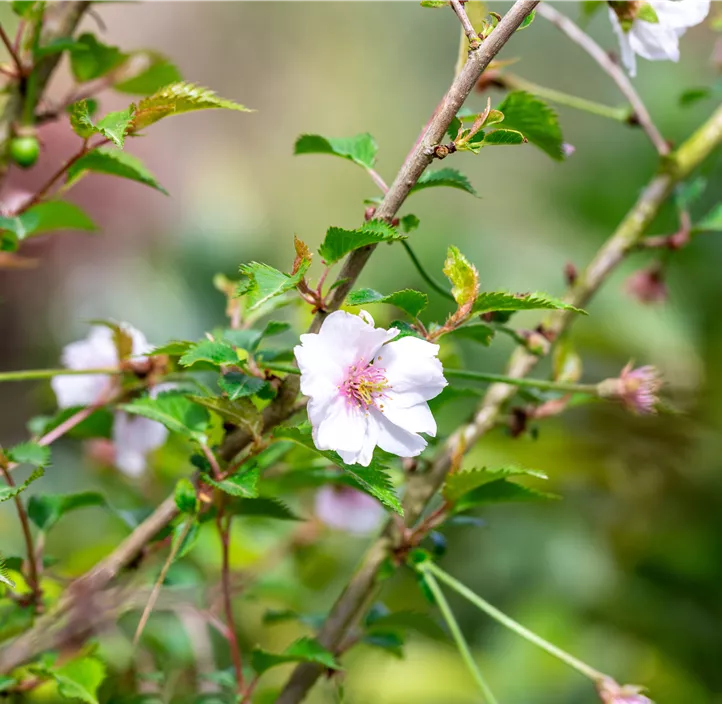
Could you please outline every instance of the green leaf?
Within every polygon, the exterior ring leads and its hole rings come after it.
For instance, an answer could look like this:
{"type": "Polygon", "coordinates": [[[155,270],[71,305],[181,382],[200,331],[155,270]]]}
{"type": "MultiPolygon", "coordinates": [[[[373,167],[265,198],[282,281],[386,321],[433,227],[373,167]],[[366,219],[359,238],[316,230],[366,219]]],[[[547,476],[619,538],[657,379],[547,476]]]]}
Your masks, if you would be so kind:
{"type": "MultiPolygon", "coordinates": [[[[4,558],[0,553],[0,583],[4,584],[11,589],[15,589],[15,583],[10,577],[8,568],[4,558]]],[[[3,692],[2,685],[2,677],[0,677],[0,692],[3,692]]]]}
{"type": "Polygon", "coordinates": [[[385,505],[403,516],[403,510],[386,472],[386,468],[375,457],[367,468],[359,465],[347,465],[335,451],[320,451],[315,447],[309,426],[302,427],[280,427],[274,433],[274,437],[290,440],[324,457],[343,470],[356,481],[360,489],[374,497],[385,505]]]}
{"type": "Polygon", "coordinates": [[[478,196],[478,194],[469,181],[467,177],[455,169],[449,168],[445,168],[434,171],[425,171],[418,180],[416,184],[411,188],[410,193],[414,193],[426,188],[435,187],[449,187],[462,190],[474,196],[478,196]]]}
{"type": "Polygon", "coordinates": [[[385,296],[382,294],[372,289],[360,289],[350,293],[346,301],[347,305],[354,306],[361,306],[376,303],[385,303],[393,305],[408,313],[412,317],[416,318],[420,313],[428,304],[428,295],[411,289],[406,289],[395,292],[385,296]]]}
{"type": "Polygon", "coordinates": [[[74,132],[84,140],[96,133],[96,129],[90,113],[89,104],[87,100],[81,100],[69,106],[69,117],[71,126],[74,132]]]}
{"type": "Polygon", "coordinates": [[[681,93],[679,97],[679,104],[683,107],[689,107],[712,96],[715,92],[712,87],[698,87],[686,90],[681,93]]]}
{"type": "Polygon", "coordinates": [[[251,400],[247,398],[241,398],[234,401],[220,397],[189,396],[190,400],[215,412],[222,417],[224,421],[230,422],[234,425],[245,428],[254,436],[258,436],[261,432],[263,425],[263,421],[260,413],[251,400]]]}
{"type": "Polygon", "coordinates": [[[534,21],[535,17],[536,10],[532,10],[524,19],[516,31],[520,31],[526,28],[534,21]]]}
{"type": "Polygon", "coordinates": [[[73,75],[78,82],[86,82],[103,76],[119,66],[127,60],[128,56],[116,47],[107,45],[98,41],[94,35],[89,33],[84,33],[78,39],[70,54],[71,68],[73,75]]]}
{"type": "Polygon", "coordinates": [[[319,135],[301,135],[294,145],[294,155],[311,154],[329,154],[347,159],[365,168],[373,168],[378,147],[371,134],[365,133],[351,138],[326,138],[319,135]]]}
{"type": "Polygon", "coordinates": [[[109,113],[102,118],[95,124],[91,117],[87,100],[83,100],[71,105],[70,119],[71,125],[76,133],[85,140],[94,134],[99,134],[110,140],[119,148],[123,149],[125,137],[130,128],[136,110],[135,105],[131,105],[125,110],[109,113]]]}
{"type": "Polygon", "coordinates": [[[556,495],[543,492],[503,479],[499,479],[483,485],[467,493],[456,503],[455,512],[462,512],[483,504],[514,502],[524,502],[557,499],[556,495]]]}
{"type": "Polygon", "coordinates": [[[23,18],[28,17],[36,4],[36,0],[13,0],[10,4],[12,11],[19,16],[23,18]]]}
{"type": "Polygon", "coordinates": [[[241,372],[229,372],[219,378],[218,383],[219,388],[227,395],[229,400],[233,401],[256,394],[268,386],[268,382],[257,377],[247,375],[241,372]]]}
{"type": "Polygon", "coordinates": [[[50,463],[51,452],[49,447],[42,446],[34,442],[27,442],[16,445],[7,451],[8,458],[12,461],[21,464],[29,464],[36,467],[47,467],[50,463]]]}
{"type": "Polygon", "coordinates": [[[64,664],[56,669],[51,669],[47,672],[55,679],[58,685],[58,692],[63,698],[79,700],[88,704],[98,704],[97,691],[106,676],[106,669],[104,664],[98,659],[91,657],[82,657],[64,664]]]}
{"type": "Polygon", "coordinates": [[[175,501],[176,505],[181,513],[185,513],[193,515],[197,513],[199,508],[199,502],[197,495],[196,489],[192,482],[186,478],[182,478],[177,481],[174,494],[175,501]]]}
{"type": "Polygon", "coordinates": [[[16,234],[7,230],[0,230],[0,252],[15,252],[19,246],[19,240],[16,234]]]}
{"type": "Polygon", "coordinates": [[[698,176],[678,185],[674,194],[677,207],[681,210],[689,210],[703,195],[707,187],[708,183],[706,178],[702,176],[698,176]]]}
{"type": "Polygon", "coordinates": [[[143,54],[146,58],[146,66],[137,74],[114,85],[113,88],[117,91],[130,94],[148,96],[168,85],[182,81],[182,76],[176,66],[163,55],[150,51],[134,52],[133,57],[143,54]]]}
{"type": "Polygon", "coordinates": [[[239,294],[246,297],[247,311],[252,311],[260,307],[273,298],[293,289],[299,284],[305,273],[303,268],[293,275],[287,275],[268,265],[256,262],[241,265],[240,272],[249,279],[239,287],[239,294]]]}
{"type": "Polygon", "coordinates": [[[535,310],[568,310],[582,314],[586,314],[585,312],[560,300],[539,292],[518,294],[500,291],[498,292],[481,292],[477,298],[472,311],[475,314],[482,314],[487,312],[504,311],[535,310]]]}
{"type": "Polygon", "coordinates": [[[381,221],[372,221],[365,222],[361,228],[354,230],[347,230],[336,227],[329,228],[325,238],[319,249],[319,253],[328,265],[341,259],[350,252],[368,245],[404,239],[406,237],[391,226],[381,221]]]}
{"type": "Polygon", "coordinates": [[[259,467],[253,467],[245,471],[240,471],[225,479],[218,481],[209,476],[204,476],[204,481],[226,493],[236,497],[255,499],[258,495],[259,467]]]}
{"type": "Polygon", "coordinates": [[[659,19],[655,10],[649,3],[643,2],[638,5],[636,13],[636,19],[654,24],[659,24],[659,19]]]}
{"type": "Polygon", "coordinates": [[[67,182],[71,184],[76,182],[89,172],[107,174],[135,181],[151,187],[167,195],[167,191],[159,184],[153,175],[143,164],[140,159],[130,154],[110,148],[101,147],[93,150],[82,157],[69,168],[67,174],[67,182]]]}
{"type": "Polygon", "coordinates": [[[190,400],[186,396],[178,392],[170,391],[159,394],[155,399],[147,396],[136,399],[129,403],[120,405],[121,410],[146,417],[161,423],[171,431],[184,435],[200,443],[205,442],[209,421],[208,411],[190,400]]]}
{"type": "Polygon", "coordinates": [[[72,494],[47,494],[31,496],[28,505],[28,516],[39,529],[47,532],[59,521],[62,516],[71,511],[90,506],[108,506],[105,497],[97,492],[88,491],[72,494]]]}
{"type": "Polygon", "coordinates": [[[222,365],[233,364],[237,365],[240,361],[237,351],[227,343],[221,341],[211,340],[202,340],[191,347],[181,356],[179,362],[182,366],[187,367],[191,366],[199,362],[207,362],[218,367],[222,365]]]}
{"type": "Polygon", "coordinates": [[[131,131],[136,132],[168,116],[206,109],[225,109],[244,112],[252,112],[249,108],[229,100],[218,97],[213,91],[187,82],[178,82],[164,87],[139,102],[132,124],[131,131]]]}
{"type": "Polygon", "coordinates": [[[722,231],[722,204],[719,204],[697,223],[693,227],[693,231],[722,231]]]}
{"type": "Polygon", "coordinates": [[[420,5],[426,8],[439,8],[444,7],[449,5],[449,0],[421,0],[420,5]]]}
{"type": "Polygon", "coordinates": [[[365,628],[368,633],[381,632],[414,631],[425,636],[438,640],[447,640],[447,636],[444,630],[431,618],[426,614],[410,611],[398,611],[391,613],[386,613],[380,616],[370,617],[367,621],[365,628]]]}
{"type": "Polygon", "coordinates": [[[328,669],[336,670],[341,669],[333,655],[314,639],[303,637],[292,644],[280,654],[275,654],[256,647],[251,653],[251,663],[254,670],[259,675],[276,666],[292,662],[306,662],[318,664],[328,669]]]}
{"type": "Polygon", "coordinates": [[[556,112],[539,98],[524,91],[513,91],[506,96],[498,108],[504,115],[504,129],[516,130],[522,133],[527,140],[541,149],[554,159],[561,161],[565,158],[562,149],[563,139],[556,112]]]}
{"type": "Polygon", "coordinates": [[[198,343],[191,341],[182,341],[174,340],[155,348],[148,353],[149,356],[165,355],[173,357],[179,357],[183,355],[196,345],[198,343]]]}
{"type": "Polygon", "coordinates": [[[44,475],[44,471],[42,467],[37,467],[23,484],[12,487],[8,486],[0,487],[0,503],[12,499],[28,488],[29,485],[44,475]]]}
{"type": "Polygon", "coordinates": [[[10,676],[0,675],[0,692],[6,692],[14,688],[18,684],[18,680],[10,676]]]}
{"type": "Polygon", "coordinates": [[[517,145],[525,143],[527,141],[522,133],[518,131],[509,129],[498,129],[493,131],[486,133],[482,141],[482,146],[493,145],[517,145]]]}
{"type": "Polygon", "coordinates": [[[465,470],[449,474],[444,484],[442,491],[444,498],[454,505],[467,494],[484,485],[503,479],[516,476],[531,476],[543,479],[548,479],[544,473],[512,466],[493,469],[486,468],[465,470]]]}
{"type": "Polygon", "coordinates": [[[174,561],[180,560],[190,552],[196,544],[200,533],[200,528],[199,521],[193,517],[189,517],[177,524],[173,529],[172,546],[174,547],[181,539],[183,542],[176,550],[174,561]]]}
{"type": "Polygon", "coordinates": [[[59,37],[46,44],[35,49],[33,54],[36,61],[51,55],[57,54],[67,50],[69,51],[81,49],[84,49],[84,45],[81,44],[76,40],[70,37],[59,37]]]}
{"type": "Polygon", "coordinates": [[[489,346],[495,334],[495,330],[491,327],[483,323],[472,323],[455,328],[443,336],[447,337],[452,336],[456,338],[467,339],[480,343],[485,346],[489,346]]]}
{"type": "Polygon", "coordinates": [[[420,224],[420,221],[418,217],[412,214],[408,214],[400,218],[399,226],[402,231],[407,234],[418,228],[420,224]]]}
{"type": "Polygon", "coordinates": [[[274,498],[243,498],[232,501],[227,505],[227,510],[230,510],[235,515],[239,517],[268,518],[282,520],[298,521],[303,520],[290,509],[286,504],[279,500],[274,498]]]}
{"type": "Polygon", "coordinates": [[[33,206],[21,215],[14,217],[8,217],[0,216],[0,228],[12,232],[21,240],[48,232],[59,230],[79,230],[92,231],[98,228],[79,206],[66,201],[48,201],[33,206]]]}
{"type": "Polygon", "coordinates": [[[457,304],[463,306],[474,302],[477,297],[479,286],[478,271],[456,247],[450,246],[447,252],[447,257],[442,271],[452,284],[451,292],[457,304]]]}

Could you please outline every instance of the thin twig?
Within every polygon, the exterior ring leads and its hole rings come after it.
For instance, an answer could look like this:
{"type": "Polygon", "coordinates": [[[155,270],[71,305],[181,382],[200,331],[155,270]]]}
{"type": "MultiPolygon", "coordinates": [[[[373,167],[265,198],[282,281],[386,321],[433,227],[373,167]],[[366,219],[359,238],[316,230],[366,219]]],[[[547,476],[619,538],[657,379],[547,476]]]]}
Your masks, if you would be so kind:
{"type": "Polygon", "coordinates": [[[425,269],[406,240],[401,240],[402,245],[406,251],[422,279],[434,290],[448,300],[455,302],[455,300],[451,292],[433,278],[425,269]]]}
{"type": "Polygon", "coordinates": [[[10,39],[5,31],[4,27],[0,23],[0,39],[8,51],[16,67],[19,76],[23,76],[25,69],[23,64],[10,39]]]}
{"type": "Polygon", "coordinates": [[[611,78],[616,84],[621,92],[631,105],[634,112],[633,118],[645,132],[659,154],[664,156],[670,153],[670,147],[653,122],[651,117],[639,95],[624,70],[592,38],[570,19],[548,4],[540,4],[538,10],[539,14],[553,24],[565,34],[574,42],[584,49],[611,78]]]}
{"type": "Polygon", "coordinates": [[[460,0],[450,0],[450,4],[461,23],[465,35],[469,43],[470,50],[473,50],[479,47],[480,42],[479,37],[467,15],[462,3],[460,0]]]}
{"type": "Polygon", "coordinates": [[[367,167],[367,171],[374,182],[385,195],[388,191],[388,187],[383,178],[379,175],[377,171],[370,167],[367,167]]]}

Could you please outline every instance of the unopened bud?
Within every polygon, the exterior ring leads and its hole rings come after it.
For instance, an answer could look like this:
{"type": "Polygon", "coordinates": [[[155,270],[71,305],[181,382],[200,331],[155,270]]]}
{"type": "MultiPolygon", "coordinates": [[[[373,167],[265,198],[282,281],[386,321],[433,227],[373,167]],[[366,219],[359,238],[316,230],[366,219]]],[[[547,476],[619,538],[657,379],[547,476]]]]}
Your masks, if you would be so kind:
{"type": "Polygon", "coordinates": [[[613,680],[609,678],[605,678],[598,683],[598,691],[602,701],[605,704],[654,704],[651,699],[641,694],[641,688],[634,685],[627,685],[621,686],[613,680]]]}
{"type": "Polygon", "coordinates": [[[665,302],[668,297],[668,291],[662,269],[657,265],[637,271],[628,278],[625,287],[628,294],[633,298],[642,303],[651,304],[665,302]]]}
{"type": "Polygon", "coordinates": [[[440,160],[444,158],[449,155],[450,151],[447,145],[437,145],[434,149],[434,156],[440,160]]]}
{"type": "Polygon", "coordinates": [[[566,281],[569,286],[573,286],[575,284],[578,277],[578,271],[576,267],[573,263],[569,262],[564,266],[564,274],[566,281]]]}

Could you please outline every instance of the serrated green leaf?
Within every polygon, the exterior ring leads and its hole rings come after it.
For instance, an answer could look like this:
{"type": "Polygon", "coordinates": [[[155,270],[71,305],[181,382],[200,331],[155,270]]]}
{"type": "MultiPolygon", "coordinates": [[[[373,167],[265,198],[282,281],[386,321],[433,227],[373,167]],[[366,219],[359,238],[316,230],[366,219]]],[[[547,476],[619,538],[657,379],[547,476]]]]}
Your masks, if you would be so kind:
{"type": "Polygon", "coordinates": [[[443,336],[447,337],[451,336],[455,338],[466,339],[472,340],[480,343],[485,346],[489,346],[495,334],[495,329],[483,323],[471,323],[456,328],[450,331],[443,336]]]}
{"type": "Polygon", "coordinates": [[[107,506],[107,502],[104,496],[97,492],[89,491],[71,494],[47,494],[31,496],[28,505],[28,516],[39,529],[47,532],[67,513],[81,508],[93,506],[107,506]]]}
{"type": "Polygon", "coordinates": [[[294,155],[311,154],[329,154],[347,159],[365,168],[373,168],[378,147],[371,134],[365,133],[351,138],[326,138],[319,135],[301,135],[294,145],[294,155]]]}
{"type": "Polygon", "coordinates": [[[418,180],[416,184],[411,188],[410,193],[414,193],[426,188],[435,187],[449,187],[462,190],[474,196],[478,196],[477,192],[473,187],[466,176],[455,169],[449,168],[445,168],[434,171],[425,171],[418,180]]]}
{"type": "Polygon", "coordinates": [[[527,140],[541,149],[551,157],[560,161],[564,159],[564,154],[562,149],[563,139],[556,112],[538,97],[524,91],[514,91],[507,95],[497,109],[504,114],[504,129],[516,130],[522,133],[527,140]]]}
{"type": "Polygon", "coordinates": [[[225,420],[237,426],[246,428],[253,436],[259,435],[263,426],[263,421],[260,413],[249,398],[240,398],[234,401],[221,397],[206,397],[193,395],[188,398],[198,404],[217,413],[225,420]]]}
{"type": "Polygon", "coordinates": [[[483,292],[479,294],[472,311],[475,314],[482,314],[487,312],[504,311],[535,310],[568,310],[582,314],[587,314],[582,310],[570,305],[558,299],[539,292],[518,294],[500,291],[501,292],[483,292]]]}
{"type": "Polygon", "coordinates": [[[106,677],[106,669],[104,664],[96,658],[90,657],[82,657],[64,664],[56,669],[50,669],[46,672],[54,678],[58,685],[58,694],[67,699],[79,700],[88,704],[98,704],[97,693],[98,689],[106,677]]]}
{"type": "Polygon", "coordinates": [[[69,117],[71,126],[74,132],[84,140],[96,133],[96,129],[90,113],[88,100],[81,100],[69,106],[69,117]]]}
{"type": "Polygon", "coordinates": [[[404,236],[391,226],[381,221],[371,221],[365,223],[361,228],[354,230],[347,230],[336,227],[329,228],[325,238],[319,249],[319,253],[327,264],[332,264],[339,260],[352,251],[368,245],[404,239],[404,236]]]}
{"type": "Polygon", "coordinates": [[[78,38],[75,46],[71,49],[70,58],[72,72],[77,82],[85,82],[102,77],[125,62],[129,56],[116,47],[99,42],[93,34],[85,33],[78,38]]]}
{"type": "Polygon", "coordinates": [[[130,403],[120,405],[121,410],[146,417],[161,423],[169,430],[186,436],[201,443],[205,442],[209,422],[209,418],[207,410],[188,399],[184,394],[172,391],[159,394],[155,399],[148,396],[136,399],[130,403]]]}
{"type": "Polygon", "coordinates": [[[124,145],[124,140],[132,122],[136,107],[132,105],[124,110],[110,113],[106,115],[97,122],[95,126],[97,131],[105,137],[109,139],[117,146],[122,149],[124,145]]]}
{"type": "Polygon", "coordinates": [[[483,146],[504,145],[518,145],[527,142],[523,134],[518,131],[510,129],[496,129],[485,134],[481,143],[483,146]]]}
{"type": "Polygon", "coordinates": [[[245,517],[260,518],[268,518],[280,520],[298,521],[303,520],[284,503],[278,499],[261,497],[263,498],[244,498],[233,500],[226,505],[226,510],[241,518],[245,517]]]}
{"type": "Polygon", "coordinates": [[[186,82],[179,82],[164,87],[139,102],[132,124],[131,131],[136,132],[147,127],[168,116],[206,109],[225,109],[246,112],[252,112],[249,108],[218,96],[211,90],[186,82]]]}
{"type": "Polygon", "coordinates": [[[0,503],[12,499],[24,491],[35,481],[44,475],[44,469],[38,466],[23,484],[14,487],[8,486],[0,487],[0,503]]]}
{"type": "Polygon", "coordinates": [[[184,477],[177,481],[174,493],[174,497],[176,505],[181,513],[193,514],[197,513],[199,506],[196,489],[192,482],[188,479],[184,477]]]}
{"type": "Polygon", "coordinates": [[[244,471],[239,471],[230,477],[222,480],[218,481],[209,476],[204,476],[204,481],[226,493],[236,497],[254,499],[258,497],[259,468],[256,466],[244,471]]]}
{"type": "Polygon", "coordinates": [[[229,400],[232,401],[254,395],[258,393],[268,385],[266,381],[257,377],[247,375],[241,372],[229,372],[219,378],[218,383],[219,388],[227,395],[229,400]]]}
{"type": "Polygon", "coordinates": [[[307,662],[319,664],[328,669],[336,670],[341,669],[333,655],[314,639],[303,637],[292,644],[280,654],[275,654],[256,647],[251,653],[251,663],[254,670],[259,675],[276,666],[291,662],[307,662]]]}
{"type": "Polygon", "coordinates": [[[183,355],[196,345],[198,343],[191,341],[184,341],[174,340],[155,348],[148,353],[149,356],[164,355],[175,357],[175,355],[179,357],[183,355]]]}
{"type": "Polygon", "coordinates": [[[693,226],[693,231],[722,231],[722,204],[719,204],[709,212],[709,213],[693,226]]]}
{"type": "Polygon", "coordinates": [[[354,306],[361,306],[376,303],[386,303],[397,307],[406,312],[415,319],[428,304],[428,297],[426,294],[410,289],[401,290],[388,295],[384,295],[372,289],[359,289],[350,293],[346,301],[347,305],[354,306]]]}
{"type": "Polygon", "coordinates": [[[146,57],[146,66],[137,74],[120,82],[114,84],[113,88],[117,91],[134,95],[140,95],[149,96],[167,86],[174,83],[182,82],[182,76],[176,66],[168,59],[162,55],[151,51],[133,52],[132,59],[142,54],[146,57]]]}
{"type": "Polygon", "coordinates": [[[447,257],[444,264],[443,272],[452,285],[451,295],[459,306],[465,306],[476,300],[479,287],[479,280],[478,271],[456,247],[450,246],[447,251],[447,257]]]}
{"type": "Polygon", "coordinates": [[[167,195],[167,191],[159,184],[153,175],[143,164],[141,160],[130,154],[110,148],[102,147],[91,151],[77,161],[67,170],[67,182],[71,184],[76,182],[89,172],[111,175],[135,181],[151,187],[167,195]]]}
{"type": "Polygon", "coordinates": [[[47,467],[50,463],[51,452],[49,447],[43,446],[33,442],[25,442],[8,449],[7,454],[9,459],[19,464],[29,464],[36,467],[47,467]]]}
{"type": "Polygon", "coordinates": [[[273,435],[277,438],[282,438],[290,440],[324,457],[350,475],[358,483],[359,488],[377,499],[385,505],[403,516],[403,510],[386,472],[386,468],[375,457],[367,468],[359,465],[347,465],[335,451],[320,451],[315,446],[311,434],[310,427],[303,427],[285,427],[277,428],[273,435]]]}
{"type": "Polygon", "coordinates": [[[75,230],[94,231],[98,228],[81,208],[67,201],[47,201],[33,206],[19,216],[11,217],[0,216],[0,229],[7,230],[15,234],[19,240],[58,230],[75,230]]]}
{"type": "Polygon", "coordinates": [[[520,476],[531,476],[547,480],[546,474],[538,471],[511,466],[499,468],[478,468],[456,472],[448,475],[442,490],[443,495],[446,500],[454,504],[467,494],[486,484],[511,477],[520,476]]]}
{"type": "Polygon", "coordinates": [[[200,362],[207,362],[215,366],[231,364],[238,364],[240,360],[237,352],[228,344],[224,342],[215,340],[203,340],[191,346],[180,358],[179,363],[183,366],[188,367],[200,362]]]}
{"type": "Polygon", "coordinates": [[[239,288],[239,295],[245,296],[248,311],[252,311],[261,307],[271,299],[295,288],[300,282],[305,272],[301,270],[293,275],[288,275],[268,265],[257,262],[251,262],[241,266],[240,271],[248,279],[239,288]]]}
{"type": "Polygon", "coordinates": [[[499,479],[483,485],[469,492],[459,499],[455,506],[455,512],[463,512],[480,505],[492,503],[523,502],[558,499],[556,495],[539,491],[504,479],[499,479]]]}

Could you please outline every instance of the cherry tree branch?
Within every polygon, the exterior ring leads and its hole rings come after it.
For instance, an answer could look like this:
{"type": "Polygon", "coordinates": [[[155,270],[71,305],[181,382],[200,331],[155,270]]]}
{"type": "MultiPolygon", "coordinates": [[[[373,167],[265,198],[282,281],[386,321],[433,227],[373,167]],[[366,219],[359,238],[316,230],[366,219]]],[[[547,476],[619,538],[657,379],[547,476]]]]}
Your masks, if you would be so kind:
{"type": "Polygon", "coordinates": [[[568,17],[557,10],[549,4],[541,4],[538,10],[539,14],[553,24],[589,54],[617,85],[620,91],[629,102],[633,110],[633,118],[645,132],[659,154],[663,156],[667,155],[671,149],[653,122],[651,117],[639,95],[625,72],[610,56],[605,50],[601,47],[585,32],[568,17]]]}

